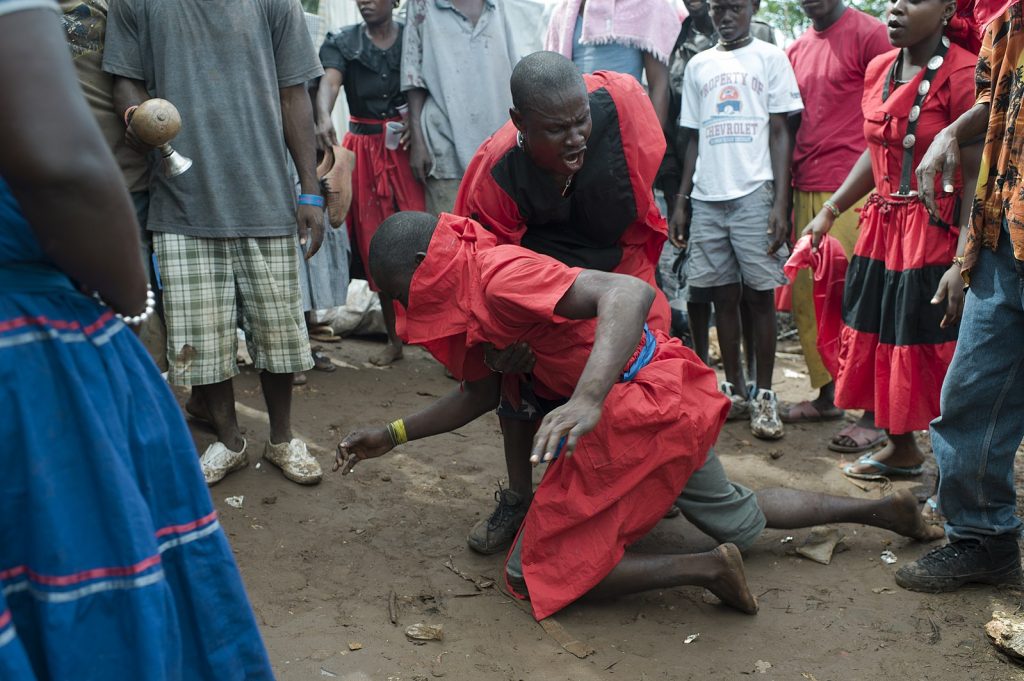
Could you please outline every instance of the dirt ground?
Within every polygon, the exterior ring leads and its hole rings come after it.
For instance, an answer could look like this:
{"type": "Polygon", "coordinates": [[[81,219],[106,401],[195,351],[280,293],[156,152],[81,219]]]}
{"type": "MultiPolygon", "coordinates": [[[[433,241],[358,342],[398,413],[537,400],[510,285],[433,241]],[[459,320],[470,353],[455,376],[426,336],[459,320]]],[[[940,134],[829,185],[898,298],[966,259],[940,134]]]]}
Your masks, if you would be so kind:
{"type": "MultiPolygon", "coordinates": [[[[794,554],[809,531],[767,531],[746,557],[747,578],[760,603],[760,613],[752,618],[706,601],[700,588],[680,588],[604,602],[577,603],[554,617],[570,636],[596,651],[582,660],[568,653],[525,612],[495,588],[480,589],[445,566],[446,562],[483,585],[500,577],[502,556],[480,557],[465,547],[468,528],[493,507],[493,493],[505,473],[497,419],[491,414],[455,433],[406,445],[388,457],[359,465],[351,477],[327,472],[322,484],[308,489],[292,484],[268,463],[256,466],[267,432],[257,377],[248,370],[235,382],[241,419],[250,441],[251,465],[210,490],[240,566],[278,678],[284,681],[336,678],[348,681],[418,681],[442,678],[456,681],[722,679],[869,680],[1024,679],[1024,672],[993,649],[982,630],[994,610],[1015,611],[1022,601],[1020,592],[971,589],[952,595],[923,595],[900,590],[893,581],[894,570],[929,548],[880,530],[840,525],[846,539],[828,567],[794,554]],[[418,622],[443,625],[444,641],[415,645],[405,638],[405,627],[418,622]],[[879,560],[886,548],[899,558],[893,566],[879,560]],[[227,505],[226,497],[244,495],[241,510],[227,505]],[[392,592],[398,625],[388,617],[392,592]]],[[[334,446],[347,431],[365,424],[378,424],[420,408],[455,386],[437,364],[419,349],[408,350],[406,360],[388,369],[373,368],[365,361],[380,345],[366,340],[347,340],[327,348],[339,367],[334,373],[309,372],[309,384],[295,390],[294,424],[329,472],[334,446]]],[[[880,495],[880,485],[859,490],[838,471],[844,459],[824,448],[836,424],[789,427],[784,440],[770,444],[753,439],[745,423],[727,424],[717,449],[732,478],[754,488],[781,485],[863,497],[880,495]]],[[[679,553],[709,548],[714,544],[681,518],[664,520],[636,549],[668,546],[679,553]]],[[[783,399],[797,400],[809,395],[799,356],[784,355],[777,368],[777,387],[783,399]]],[[[196,427],[196,444],[203,449],[213,436],[196,427]]],[[[934,465],[923,480],[925,487],[934,482],[934,465]]]]}

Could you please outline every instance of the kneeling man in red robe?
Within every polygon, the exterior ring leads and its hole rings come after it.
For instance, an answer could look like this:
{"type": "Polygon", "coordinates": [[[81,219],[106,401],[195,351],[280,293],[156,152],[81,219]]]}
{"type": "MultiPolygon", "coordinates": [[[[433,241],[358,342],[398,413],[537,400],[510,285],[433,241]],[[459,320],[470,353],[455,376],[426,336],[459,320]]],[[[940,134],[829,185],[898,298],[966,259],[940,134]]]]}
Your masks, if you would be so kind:
{"type": "Polygon", "coordinates": [[[339,445],[338,464],[346,474],[361,460],[381,456],[404,442],[454,430],[497,407],[501,378],[483,363],[485,349],[528,344],[536,358],[532,385],[538,399],[563,404],[546,413],[535,436],[531,462],[548,466],[505,566],[510,589],[529,599],[538,620],[551,615],[587,593],[613,595],[684,585],[703,585],[728,605],[752,615],[758,607],[747,587],[739,548],[728,543],[702,554],[629,554],[624,550],[652,529],[674,502],[692,474],[703,466],[724,422],[730,404],[718,390],[716,376],[687,347],[645,324],[656,292],[637,277],[569,267],[548,256],[513,245],[498,245],[494,235],[469,218],[406,212],[389,217],[377,231],[370,248],[370,270],[379,287],[406,308],[399,320],[399,332],[407,343],[423,345],[463,383],[461,387],[420,412],[382,428],[353,432],[339,445]]]}

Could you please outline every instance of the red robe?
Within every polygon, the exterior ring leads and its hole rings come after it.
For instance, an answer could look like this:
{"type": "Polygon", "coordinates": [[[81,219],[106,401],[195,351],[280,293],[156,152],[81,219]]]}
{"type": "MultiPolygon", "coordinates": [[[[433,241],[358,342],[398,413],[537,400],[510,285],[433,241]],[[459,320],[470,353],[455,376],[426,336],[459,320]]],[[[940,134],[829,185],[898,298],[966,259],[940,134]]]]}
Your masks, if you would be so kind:
{"type": "Polygon", "coordinates": [[[454,212],[472,218],[495,234],[500,244],[521,244],[570,264],[635,276],[659,290],[648,321],[650,327],[668,333],[672,317],[668,303],[654,281],[657,265],[667,234],[667,224],[653,197],[653,185],[667,145],[648,95],[635,79],[627,75],[604,71],[583,76],[590,96],[593,127],[583,168],[576,174],[574,195],[559,199],[556,186],[549,189],[556,195],[537,202],[538,187],[547,188],[551,181],[517,146],[517,132],[511,120],[481,145],[463,177],[454,212]],[[586,261],[573,261],[573,243],[566,244],[567,257],[531,243],[530,235],[548,230],[567,234],[566,226],[578,229],[578,236],[606,246],[614,242],[622,257],[609,268],[586,261]]]}
{"type": "MultiPolygon", "coordinates": [[[[343,137],[342,146],[355,154],[355,165],[352,175],[352,199],[346,220],[354,247],[362,261],[363,271],[371,290],[379,291],[369,272],[369,246],[378,226],[388,217],[398,211],[425,211],[424,187],[413,176],[409,160],[409,152],[402,149],[390,150],[385,147],[383,131],[377,134],[356,134],[349,132],[343,137]]],[[[385,122],[352,118],[353,121],[383,126],[385,122]]]]}
{"type": "MultiPolygon", "coordinates": [[[[535,616],[540,620],[568,605],[597,585],[620,561],[626,546],[640,539],[661,519],[693,472],[702,466],[724,423],[730,403],[719,391],[715,374],[677,340],[655,331],[657,346],[653,359],[630,381],[617,383],[606,398],[597,428],[582,438],[572,457],[560,457],[548,466],[522,527],[522,564],[535,616]]],[[[424,260],[412,278],[408,309],[398,330],[407,343],[423,345],[460,380],[478,380],[490,374],[482,360],[482,344],[490,342],[500,349],[521,341],[529,343],[537,359],[533,377],[561,396],[571,396],[593,346],[596,320],[568,320],[553,312],[581,271],[518,246],[498,246],[496,237],[468,219],[443,214],[424,260]]]]}
{"type": "Polygon", "coordinates": [[[812,251],[811,236],[801,237],[795,245],[792,253],[784,266],[785,275],[793,282],[799,269],[810,268],[812,272],[813,286],[813,300],[817,324],[817,340],[816,345],[824,365],[832,376],[837,375],[839,368],[839,355],[844,287],[848,263],[842,244],[834,237],[826,234],[817,251],[812,251]]]}

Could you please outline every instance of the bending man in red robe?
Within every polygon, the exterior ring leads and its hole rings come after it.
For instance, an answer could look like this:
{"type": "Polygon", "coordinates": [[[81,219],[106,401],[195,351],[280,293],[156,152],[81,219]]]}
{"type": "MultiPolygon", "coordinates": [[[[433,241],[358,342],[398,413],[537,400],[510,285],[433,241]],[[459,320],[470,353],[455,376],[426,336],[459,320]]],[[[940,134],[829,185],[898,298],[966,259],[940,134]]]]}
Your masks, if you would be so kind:
{"type": "Polygon", "coordinates": [[[536,359],[534,388],[547,405],[560,404],[545,415],[534,440],[530,461],[549,464],[505,566],[510,588],[531,598],[535,616],[542,619],[588,593],[612,595],[684,585],[704,585],[728,605],[752,614],[757,606],[746,585],[738,547],[749,548],[765,527],[790,528],[833,522],[863,522],[924,540],[942,534],[941,528],[925,526],[909,491],[879,500],[857,500],[778,488],[755,494],[729,481],[711,449],[728,411],[728,400],[718,391],[715,376],[690,350],[644,323],[655,293],[637,278],[570,267],[520,247],[503,245],[471,219],[402,212],[383,222],[370,247],[370,266],[376,282],[407,310],[398,328],[405,341],[425,347],[464,384],[422,411],[385,427],[353,432],[338,447],[338,463],[346,474],[361,460],[382,456],[400,443],[454,430],[496,407],[500,378],[483,363],[484,348],[529,344],[536,359]],[[686,515],[701,529],[724,543],[710,552],[686,555],[628,554],[624,549],[648,533],[685,487],[686,515]]]}
{"type": "MultiPolygon", "coordinates": [[[[657,263],[667,236],[667,225],[654,200],[653,185],[667,144],[648,94],[633,77],[608,71],[582,77],[573,62],[554,52],[537,52],[522,59],[513,71],[510,84],[513,101],[509,122],[482,144],[470,164],[461,185],[454,212],[475,219],[496,236],[499,244],[517,244],[570,266],[634,276],[655,288],[656,297],[648,319],[650,328],[668,333],[671,319],[669,304],[655,284],[657,263]]],[[[516,391],[525,398],[520,409],[511,409],[509,398],[502,401],[499,411],[505,443],[510,488],[499,491],[497,510],[470,530],[468,545],[484,555],[507,550],[528,508],[533,491],[528,460],[531,440],[541,410],[526,379],[516,391]]],[[[489,365],[508,372],[525,368],[506,356],[490,356],[489,365]]]]}

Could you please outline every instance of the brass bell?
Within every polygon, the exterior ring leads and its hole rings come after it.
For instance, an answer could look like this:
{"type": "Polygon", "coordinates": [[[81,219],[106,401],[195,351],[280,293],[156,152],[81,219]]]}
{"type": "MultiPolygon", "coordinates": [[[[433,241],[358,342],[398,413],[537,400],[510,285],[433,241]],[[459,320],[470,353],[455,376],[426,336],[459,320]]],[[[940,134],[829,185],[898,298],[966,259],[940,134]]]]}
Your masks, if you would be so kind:
{"type": "Polygon", "coordinates": [[[186,172],[192,165],[193,161],[173,149],[169,143],[178,133],[181,127],[181,117],[176,107],[170,102],[163,99],[155,98],[146,101],[139,105],[131,116],[129,127],[141,141],[158,149],[163,159],[164,176],[171,178],[186,172]]]}

